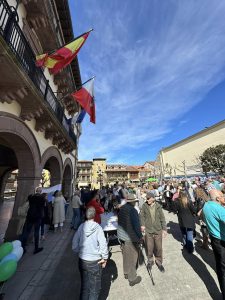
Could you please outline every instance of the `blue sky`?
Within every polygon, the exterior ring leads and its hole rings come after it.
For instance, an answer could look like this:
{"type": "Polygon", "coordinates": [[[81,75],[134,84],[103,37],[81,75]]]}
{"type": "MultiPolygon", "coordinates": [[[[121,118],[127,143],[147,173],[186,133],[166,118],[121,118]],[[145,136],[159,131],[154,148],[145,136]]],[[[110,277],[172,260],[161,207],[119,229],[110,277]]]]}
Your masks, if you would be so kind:
{"type": "Polygon", "coordinates": [[[225,101],[225,1],[209,0],[200,1],[192,0],[185,1],[169,0],[164,1],[152,0],[113,0],[109,1],[101,0],[69,0],[75,35],[78,35],[93,27],[94,29],[78,55],[82,80],[84,81],[96,74],[95,89],[97,124],[93,126],[87,115],[83,123],[83,130],[79,146],[79,159],[91,159],[95,157],[106,157],[108,162],[114,163],[121,162],[129,164],[141,164],[148,160],[154,160],[159,150],[224,119],[225,101]]]}

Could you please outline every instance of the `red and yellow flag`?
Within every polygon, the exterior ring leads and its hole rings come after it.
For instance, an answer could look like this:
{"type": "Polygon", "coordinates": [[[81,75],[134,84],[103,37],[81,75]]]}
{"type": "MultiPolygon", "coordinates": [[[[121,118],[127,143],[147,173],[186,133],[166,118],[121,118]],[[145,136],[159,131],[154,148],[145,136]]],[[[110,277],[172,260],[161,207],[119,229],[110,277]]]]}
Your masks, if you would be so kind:
{"type": "Polygon", "coordinates": [[[70,43],[52,53],[53,54],[43,54],[36,57],[36,66],[41,67],[46,67],[48,68],[50,73],[52,74],[56,74],[61,70],[71,63],[72,60],[74,59],[86,40],[90,32],[91,31],[88,32],[83,34],[70,43]]]}

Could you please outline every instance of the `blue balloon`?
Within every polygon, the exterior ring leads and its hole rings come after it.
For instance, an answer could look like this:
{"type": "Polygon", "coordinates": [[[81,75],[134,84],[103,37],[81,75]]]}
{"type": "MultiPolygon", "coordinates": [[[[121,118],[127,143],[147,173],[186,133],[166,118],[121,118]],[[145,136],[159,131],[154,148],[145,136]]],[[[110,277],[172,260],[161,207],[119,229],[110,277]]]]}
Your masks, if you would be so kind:
{"type": "Polygon", "coordinates": [[[6,262],[10,260],[12,260],[17,261],[17,257],[16,254],[12,253],[11,253],[7,255],[0,261],[0,265],[1,265],[6,262]]]}

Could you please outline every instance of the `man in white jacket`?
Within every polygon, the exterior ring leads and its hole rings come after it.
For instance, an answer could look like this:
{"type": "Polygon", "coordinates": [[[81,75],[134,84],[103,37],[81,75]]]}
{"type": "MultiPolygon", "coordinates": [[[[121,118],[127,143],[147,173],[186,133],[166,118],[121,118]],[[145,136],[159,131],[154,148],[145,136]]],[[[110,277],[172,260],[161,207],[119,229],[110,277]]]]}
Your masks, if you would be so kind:
{"type": "Polygon", "coordinates": [[[72,243],[72,250],[79,255],[79,266],[81,277],[81,286],[80,299],[85,300],[97,300],[99,296],[101,288],[101,278],[102,270],[106,265],[108,257],[108,248],[104,233],[101,227],[98,223],[94,222],[95,214],[95,207],[89,207],[86,212],[87,221],[81,224],[74,236],[72,243]]]}

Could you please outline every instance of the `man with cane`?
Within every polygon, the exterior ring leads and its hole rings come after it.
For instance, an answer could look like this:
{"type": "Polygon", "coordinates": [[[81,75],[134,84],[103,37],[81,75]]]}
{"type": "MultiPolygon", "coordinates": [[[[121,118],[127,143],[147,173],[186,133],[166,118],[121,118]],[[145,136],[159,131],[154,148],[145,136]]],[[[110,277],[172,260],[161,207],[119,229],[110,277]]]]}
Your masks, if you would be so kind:
{"type": "Polygon", "coordinates": [[[146,196],[147,201],[143,204],[141,212],[141,229],[144,234],[145,232],[145,244],[147,252],[148,260],[148,268],[151,269],[154,264],[154,258],[155,256],[155,262],[158,268],[162,272],[166,272],[163,266],[162,247],[162,237],[165,237],[167,233],[167,229],[166,224],[165,217],[160,204],[155,202],[155,198],[154,193],[148,192],[146,196]],[[154,257],[153,256],[154,253],[154,257]]]}

